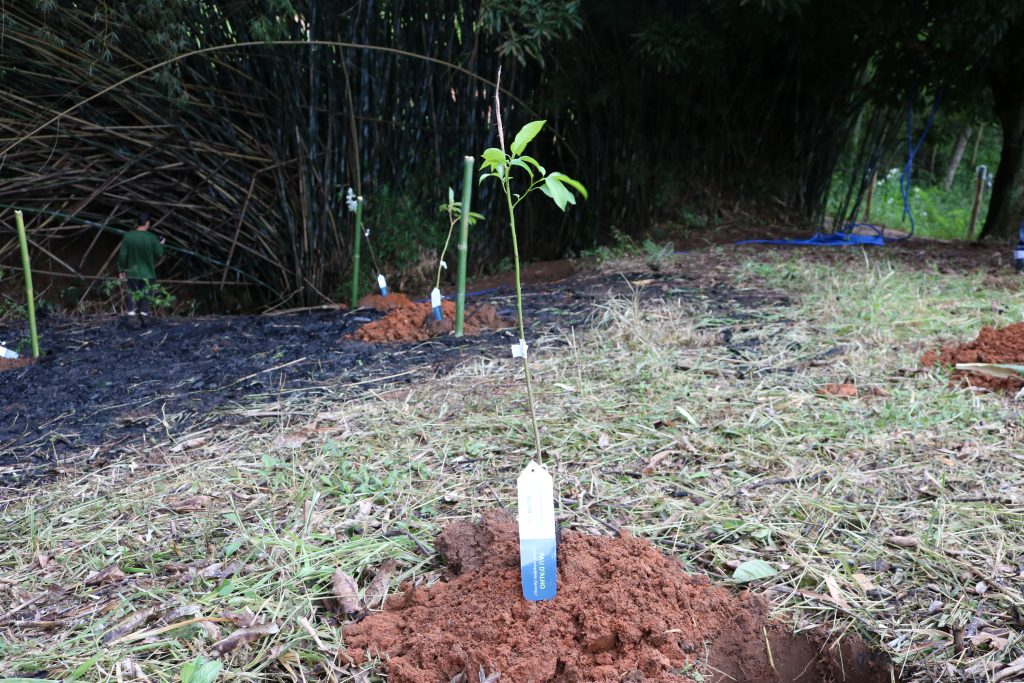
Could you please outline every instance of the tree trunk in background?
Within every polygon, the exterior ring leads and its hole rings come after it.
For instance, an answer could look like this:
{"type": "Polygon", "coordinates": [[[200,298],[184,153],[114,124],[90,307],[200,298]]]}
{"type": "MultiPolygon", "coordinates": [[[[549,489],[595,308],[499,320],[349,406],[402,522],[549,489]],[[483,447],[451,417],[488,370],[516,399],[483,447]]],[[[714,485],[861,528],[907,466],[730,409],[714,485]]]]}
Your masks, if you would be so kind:
{"type": "Polygon", "coordinates": [[[956,142],[943,185],[943,189],[948,193],[952,188],[956,173],[964,155],[967,144],[972,132],[972,127],[968,125],[961,133],[956,142]]]}
{"type": "Polygon", "coordinates": [[[975,140],[975,142],[970,163],[970,167],[974,170],[976,163],[979,149],[985,129],[985,123],[980,124],[978,134],[975,140]]]}
{"type": "Polygon", "coordinates": [[[1003,240],[1016,239],[1019,226],[1024,216],[1024,139],[1024,75],[1005,70],[990,73],[988,81],[993,95],[995,111],[1002,127],[1003,139],[999,164],[995,177],[987,215],[979,239],[991,237],[1003,240]]]}

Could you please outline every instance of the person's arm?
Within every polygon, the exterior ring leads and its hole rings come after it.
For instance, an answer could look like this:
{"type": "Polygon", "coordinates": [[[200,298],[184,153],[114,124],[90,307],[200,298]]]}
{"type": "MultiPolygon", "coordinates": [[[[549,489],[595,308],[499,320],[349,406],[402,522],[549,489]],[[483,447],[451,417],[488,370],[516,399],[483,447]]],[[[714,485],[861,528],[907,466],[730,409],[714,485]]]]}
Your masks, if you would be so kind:
{"type": "Polygon", "coordinates": [[[162,257],[164,253],[164,238],[162,237],[157,240],[155,247],[155,259],[158,259],[162,257]]]}

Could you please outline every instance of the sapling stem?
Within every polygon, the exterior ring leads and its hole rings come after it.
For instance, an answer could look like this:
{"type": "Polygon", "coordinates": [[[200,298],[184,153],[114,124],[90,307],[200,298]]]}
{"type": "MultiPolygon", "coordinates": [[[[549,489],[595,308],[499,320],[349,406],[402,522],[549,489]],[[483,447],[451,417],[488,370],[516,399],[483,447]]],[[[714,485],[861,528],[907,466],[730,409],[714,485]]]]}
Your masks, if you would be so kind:
{"type": "MultiPolygon", "coordinates": [[[[513,249],[513,255],[519,336],[520,340],[526,340],[522,300],[521,276],[514,208],[510,183],[511,173],[509,168],[502,175],[501,180],[508,208],[513,249]]],[[[526,382],[529,408],[533,428],[537,462],[543,465],[543,454],[542,450],[528,358],[525,347],[522,356],[524,372],[526,382]]],[[[501,117],[500,94],[500,80],[501,74],[499,69],[495,94],[495,111],[500,147],[503,153],[507,155],[503,125],[501,117]]]]}
{"type": "Polygon", "coordinates": [[[360,260],[360,250],[362,238],[362,217],[363,197],[359,196],[356,200],[356,212],[354,233],[353,254],[353,270],[351,294],[351,310],[357,309],[358,304],[360,260]]]}
{"type": "Polygon", "coordinates": [[[33,358],[39,358],[39,349],[35,316],[34,296],[27,240],[22,211],[15,209],[15,218],[21,255],[27,302],[27,312],[29,324],[31,349],[33,358]]]}
{"type": "Polygon", "coordinates": [[[457,287],[456,302],[455,336],[459,337],[463,336],[465,305],[467,256],[468,250],[468,230],[470,219],[472,184],[474,165],[474,158],[467,155],[464,159],[464,172],[460,218],[460,229],[458,247],[457,287]]]}

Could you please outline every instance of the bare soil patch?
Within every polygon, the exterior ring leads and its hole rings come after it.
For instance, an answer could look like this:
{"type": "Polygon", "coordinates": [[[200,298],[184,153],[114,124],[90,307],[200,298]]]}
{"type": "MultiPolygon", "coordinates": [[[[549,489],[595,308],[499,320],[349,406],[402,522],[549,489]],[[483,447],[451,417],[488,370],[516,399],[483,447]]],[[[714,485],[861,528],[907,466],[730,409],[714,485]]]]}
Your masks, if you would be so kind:
{"type": "Polygon", "coordinates": [[[698,680],[763,682],[796,681],[803,683],[837,681],[881,683],[891,681],[890,667],[855,638],[830,643],[820,634],[791,635],[782,624],[769,619],[766,600],[749,592],[738,593],[682,571],[677,562],[656,550],[649,542],[624,534],[614,538],[564,532],[559,548],[558,595],[553,601],[530,603],[521,597],[517,530],[514,521],[503,513],[487,513],[481,523],[455,522],[438,537],[436,548],[447,560],[451,578],[428,588],[405,586],[405,592],[389,602],[386,610],[344,629],[349,655],[360,661],[366,654],[383,657],[392,683],[448,683],[455,680],[474,681],[500,673],[500,680],[580,682],[657,681],[668,683],[698,680]]]}

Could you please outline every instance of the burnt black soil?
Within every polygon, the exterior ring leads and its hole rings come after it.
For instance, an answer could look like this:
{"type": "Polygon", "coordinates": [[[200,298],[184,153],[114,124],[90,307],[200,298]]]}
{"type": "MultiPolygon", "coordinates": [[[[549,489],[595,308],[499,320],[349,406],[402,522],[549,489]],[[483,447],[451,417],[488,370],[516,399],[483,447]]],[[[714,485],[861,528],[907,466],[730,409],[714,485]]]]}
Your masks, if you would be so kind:
{"type": "MultiPolygon", "coordinates": [[[[505,357],[517,334],[512,330],[492,331],[476,337],[442,337],[419,344],[369,344],[348,339],[358,326],[382,314],[361,309],[351,312],[324,310],[278,315],[151,319],[143,329],[123,318],[49,316],[38,321],[43,354],[38,363],[0,373],[0,490],[69,468],[91,468],[148,444],[172,444],[200,427],[241,419],[229,409],[266,402],[286,392],[310,391],[331,385],[332,394],[406,382],[442,374],[472,355],[505,357]]],[[[732,312],[784,302],[776,296],[726,287],[681,274],[637,273],[577,276],[558,283],[532,286],[525,291],[525,314],[535,334],[587,325],[596,303],[637,290],[640,297],[695,297],[711,302],[713,308],[732,312]]],[[[493,303],[502,315],[514,317],[514,297],[505,287],[479,298],[493,303]]],[[[25,322],[0,322],[0,339],[15,340],[27,336],[25,322]]]]}

